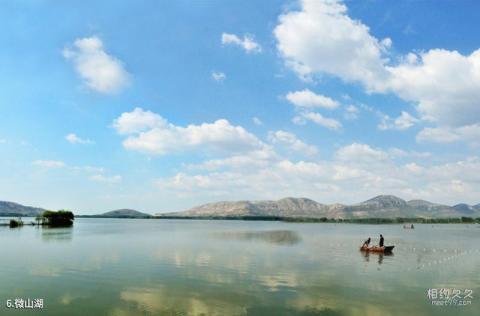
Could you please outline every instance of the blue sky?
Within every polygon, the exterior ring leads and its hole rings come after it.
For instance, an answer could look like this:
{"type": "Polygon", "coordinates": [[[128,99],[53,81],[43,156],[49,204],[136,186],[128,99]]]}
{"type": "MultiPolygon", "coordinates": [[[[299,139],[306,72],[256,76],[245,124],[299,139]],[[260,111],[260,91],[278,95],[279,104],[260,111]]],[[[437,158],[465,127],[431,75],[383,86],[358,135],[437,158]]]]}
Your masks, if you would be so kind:
{"type": "Polygon", "coordinates": [[[126,207],[151,212],[177,210],[216,200],[273,199],[289,196],[304,196],[326,203],[354,203],[378,194],[395,194],[406,199],[424,199],[450,204],[460,202],[479,203],[480,181],[480,41],[477,2],[417,1],[304,1],[89,1],[62,3],[50,1],[5,1],[1,3],[0,98],[0,199],[54,209],[68,208],[80,213],[91,213],[126,207]]]}

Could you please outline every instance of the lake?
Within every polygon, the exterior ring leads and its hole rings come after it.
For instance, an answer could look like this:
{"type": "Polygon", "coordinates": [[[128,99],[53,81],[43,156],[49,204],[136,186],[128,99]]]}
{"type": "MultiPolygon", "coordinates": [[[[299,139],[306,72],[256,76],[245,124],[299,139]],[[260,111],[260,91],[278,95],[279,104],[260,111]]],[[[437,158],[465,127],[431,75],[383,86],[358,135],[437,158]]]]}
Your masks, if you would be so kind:
{"type": "Polygon", "coordinates": [[[480,315],[480,225],[416,225],[415,230],[403,229],[401,225],[377,225],[294,223],[259,221],[223,221],[108,219],[79,218],[72,228],[50,229],[27,226],[16,229],[0,227],[1,258],[0,263],[0,315],[36,314],[38,310],[6,309],[6,300],[43,298],[42,315],[271,315],[383,315],[480,315]],[[427,290],[441,288],[473,291],[470,306],[434,306],[427,290]],[[393,255],[365,254],[358,251],[362,241],[369,236],[377,244],[379,232],[383,234],[387,245],[395,245],[393,255]]]}

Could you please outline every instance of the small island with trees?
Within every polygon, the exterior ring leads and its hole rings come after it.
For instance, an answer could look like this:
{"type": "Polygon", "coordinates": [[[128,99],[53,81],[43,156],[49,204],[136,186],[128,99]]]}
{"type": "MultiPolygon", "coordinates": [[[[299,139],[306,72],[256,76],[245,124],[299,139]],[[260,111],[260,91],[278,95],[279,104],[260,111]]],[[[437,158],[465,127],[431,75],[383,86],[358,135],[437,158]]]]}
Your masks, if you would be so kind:
{"type": "Polygon", "coordinates": [[[74,218],[74,214],[70,211],[66,210],[61,210],[57,211],[46,211],[36,218],[36,221],[38,225],[53,227],[68,227],[73,225],[74,218]]]}
{"type": "MultiPolygon", "coordinates": [[[[36,217],[34,222],[28,224],[34,226],[59,227],[68,227],[72,226],[75,217],[72,211],[65,210],[61,210],[57,211],[45,211],[41,214],[36,217]]],[[[8,226],[12,228],[20,227],[24,225],[24,223],[20,217],[17,219],[10,219],[8,226]]]]}

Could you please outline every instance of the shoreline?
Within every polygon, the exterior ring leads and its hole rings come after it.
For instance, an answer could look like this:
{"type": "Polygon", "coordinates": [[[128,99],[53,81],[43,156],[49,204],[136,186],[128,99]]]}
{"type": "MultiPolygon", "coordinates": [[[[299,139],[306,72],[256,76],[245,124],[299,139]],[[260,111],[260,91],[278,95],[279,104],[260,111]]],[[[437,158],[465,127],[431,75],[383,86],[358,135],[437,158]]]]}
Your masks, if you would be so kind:
{"type": "Polygon", "coordinates": [[[269,216],[231,216],[227,217],[221,216],[162,216],[140,217],[108,217],[93,215],[77,215],[76,218],[109,218],[140,219],[169,220],[167,219],[190,220],[226,220],[249,221],[274,221],[298,223],[326,223],[349,224],[431,224],[476,224],[480,223],[480,218],[472,218],[468,217],[456,218],[355,218],[345,219],[323,218],[293,217],[269,216]]]}
{"type": "MultiPolygon", "coordinates": [[[[82,215],[75,215],[75,218],[93,218],[116,219],[140,219],[163,220],[204,220],[250,221],[272,221],[296,223],[324,223],[347,224],[480,224],[480,218],[464,217],[434,218],[416,218],[412,217],[386,218],[331,218],[293,217],[271,216],[155,216],[145,217],[123,216],[82,215]]],[[[34,216],[21,216],[17,215],[0,215],[0,219],[5,218],[29,218],[34,216]]],[[[29,223],[26,225],[32,225],[29,223]]]]}

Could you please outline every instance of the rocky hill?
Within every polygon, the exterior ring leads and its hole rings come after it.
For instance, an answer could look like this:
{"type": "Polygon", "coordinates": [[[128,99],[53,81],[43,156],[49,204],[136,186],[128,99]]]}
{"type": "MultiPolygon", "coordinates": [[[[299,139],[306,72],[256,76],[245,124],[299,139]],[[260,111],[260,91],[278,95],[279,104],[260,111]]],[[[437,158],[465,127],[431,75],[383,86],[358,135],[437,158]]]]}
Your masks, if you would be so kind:
{"type": "Polygon", "coordinates": [[[159,216],[198,217],[251,217],[270,216],[298,218],[306,217],[313,218],[327,217],[328,218],[370,218],[374,217],[383,218],[408,217],[425,217],[430,218],[453,217],[458,217],[465,216],[476,217],[480,217],[480,208],[463,204],[453,206],[438,204],[422,200],[416,200],[406,201],[398,197],[391,195],[381,195],[360,203],[351,205],[335,204],[328,205],[319,203],[313,200],[305,198],[286,198],[275,201],[271,200],[259,201],[236,201],[230,202],[226,201],[206,204],[181,212],[157,214],[159,216]]]}
{"type": "Polygon", "coordinates": [[[276,201],[264,200],[266,201],[247,201],[225,202],[217,202],[203,205],[196,207],[184,212],[169,213],[169,215],[199,216],[290,216],[291,214],[295,214],[295,216],[308,217],[315,216],[321,213],[328,212],[328,206],[327,206],[306,198],[286,198],[276,201]]]}

